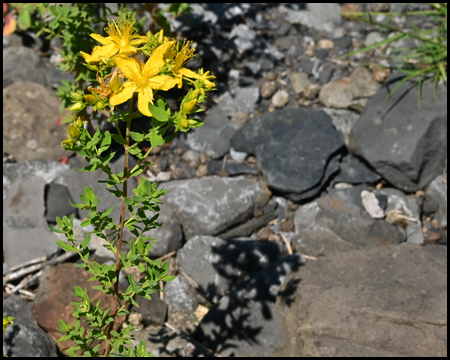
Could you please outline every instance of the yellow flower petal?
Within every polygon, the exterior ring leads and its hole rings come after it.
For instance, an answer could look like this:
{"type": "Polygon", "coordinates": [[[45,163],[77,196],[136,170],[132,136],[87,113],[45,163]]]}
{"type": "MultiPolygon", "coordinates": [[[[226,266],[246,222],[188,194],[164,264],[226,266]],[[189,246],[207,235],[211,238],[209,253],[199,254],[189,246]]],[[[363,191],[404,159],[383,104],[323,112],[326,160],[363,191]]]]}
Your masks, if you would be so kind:
{"type": "Polygon", "coordinates": [[[115,56],[114,59],[115,60],[117,65],[126,77],[133,80],[138,80],[140,76],[140,72],[141,73],[139,64],[137,60],[133,58],[131,58],[120,56],[115,56]]]}
{"type": "Polygon", "coordinates": [[[133,94],[137,89],[138,88],[135,82],[129,81],[130,82],[125,82],[119,90],[115,92],[114,93],[110,98],[110,104],[113,106],[124,103],[126,101],[130,99],[133,95],[133,94]]]}
{"type": "Polygon", "coordinates": [[[151,87],[145,87],[147,88],[139,89],[138,100],[138,108],[141,113],[149,117],[153,116],[152,115],[148,108],[148,104],[151,103],[153,104],[153,91],[151,87]]]}
{"type": "Polygon", "coordinates": [[[174,41],[170,41],[157,47],[148,61],[144,64],[143,75],[146,77],[151,77],[157,75],[161,70],[165,64],[164,55],[170,47],[176,43],[174,41]]]}
{"type": "Polygon", "coordinates": [[[179,73],[187,77],[192,78],[198,79],[199,77],[199,75],[191,70],[183,67],[178,69],[178,73],[179,73]]]}
{"type": "Polygon", "coordinates": [[[171,89],[177,85],[178,83],[177,79],[173,78],[169,76],[155,76],[147,80],[147,85],[156,90],[161,90],[166,91],[171,89]]]}
{"type": "Polygon", "coordinates": [[[106,38],[100,35],[93,33],[94,34],[90,34],[90,36],[103,45],[108,45],[112,43],[112,40],[110,36],[106,37],[106,38]]]}

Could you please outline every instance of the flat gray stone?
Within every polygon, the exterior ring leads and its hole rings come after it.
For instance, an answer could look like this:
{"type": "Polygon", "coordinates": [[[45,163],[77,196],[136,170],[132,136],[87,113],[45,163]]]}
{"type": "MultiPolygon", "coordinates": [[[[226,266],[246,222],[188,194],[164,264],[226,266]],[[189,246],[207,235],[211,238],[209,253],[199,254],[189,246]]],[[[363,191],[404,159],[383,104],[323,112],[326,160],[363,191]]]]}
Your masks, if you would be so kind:
{"type": "Polygon", "coordinates": [[[264,183],[243,177],[227,178],[213,176],[201,178],[168,182],[162,186],[169,188],[163,199],[163,203],[170,205],[183,227],[184,235],[187,240],[196,235],[215,235],[244,222],[252,217],[255,210],[262,209],[269,199],[270,193],[264,183]]]}
{"type": "Polygon", "coordinates": [[[35,258],[52,254],[58,247],[56,244],[57,239],[53,233],[48,229],[45,218],[44,195],[45,180],[39,177],[31,177],[24,180],[14,182],[10,187],[6,196],[3,201],[3,249],[5,261],[10,267],[18,265],[35,258]]]}
{"type": "Polygon", "coordinates": [[[195,236],[187,242],[177,255],[177,261],[182,271],[194,279],[199,285],[205,297],[212,302],[216,302],[226,293],[233,290],[270,264],[275,262],[287,254],[280,243],[261,241],[223,240],[220,238],[209,236],[195,236]]]}

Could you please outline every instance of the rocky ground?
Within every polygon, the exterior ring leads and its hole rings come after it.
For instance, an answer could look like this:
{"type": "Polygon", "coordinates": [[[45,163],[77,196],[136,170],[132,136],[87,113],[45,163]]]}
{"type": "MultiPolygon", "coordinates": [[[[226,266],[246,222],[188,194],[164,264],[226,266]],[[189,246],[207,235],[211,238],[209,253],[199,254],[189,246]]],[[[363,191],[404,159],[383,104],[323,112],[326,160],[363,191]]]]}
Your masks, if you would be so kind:
{"type": "MultiPolygon", "coordinates": [[[[158,239],[150,256],[167,258],[177,279],[166,284],[164,296],[138,300],[140,306],[129,320],[140,328],[135,340],[144,340],[156,356],[447,356],[447,88],[439,83],[436,102],[431,84],[424,87],[420,108],[415,83],[409,83],[385,101],[400,76],[358,63],[379,60],[375,51],[342,61],[338,56],[389,36],[374,26],[343,19],[340,12],[355,8],[384,11],[395,5],[383,4],[227,4],[208,4],[205,8],[195,5],[191,24],[176,20],[173,25],[180,36],[195,40],[199,55],[191,63],[193,68],[203,67],[217,75],[217,89],[204,114],[205,125],[152,153],[149,160],[155,164],[144,175],[167,189],[159,220],[165,225],[148,234],[158,239]]],[[[67,154],[59,144],[66,134],[60,122],[60,106],[54,95],[58,82],[71,76],[57,71],[52,57],[42,53],[42,40],[21,32],[3,39],[3,201],[4,313],[17,319],[3,336],[4,354],[11,356],[60,356],[67,344],[54,345],[58,318],[69,319],[73,287],[86,277],[70,261],[44,267],[21,289],[12,269],[28,261],[55,254],[57,237],[46,228],[59,216],[76,214],[76,237],[81,239],[89,229],[78,226],[87,214],[73,209],[65,199],[76,200],[87,184],[93,188],[105,209],[115,204],[116,219],[121,205],[98,182],[102,174],[77,172],[84,160],[67,154]]],[[[113,261],[98,238],[91,244],[97,262],[113,261]]],[[[133,125],[145,130],[148,118],[133,125]]],[[[122,156],[113,165],[119,173],[122,156]]],[[[396,23],[406,26],[401,15],[396,23]]],[[[426,18],[415,25],[426,26],[426,18]]]]}

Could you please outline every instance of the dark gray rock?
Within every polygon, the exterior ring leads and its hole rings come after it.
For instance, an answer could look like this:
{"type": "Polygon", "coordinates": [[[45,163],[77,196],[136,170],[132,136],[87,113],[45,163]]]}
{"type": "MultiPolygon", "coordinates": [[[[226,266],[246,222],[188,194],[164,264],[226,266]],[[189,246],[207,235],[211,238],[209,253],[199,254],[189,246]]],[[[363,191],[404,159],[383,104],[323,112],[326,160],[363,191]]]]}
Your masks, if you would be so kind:
{"type": "Polygon", "coordinates": [[[260,241],[223,240],[219,238],[208,236],[196,236],[187,242],[177,255],[177,259],[180,269],[195,280],[199,285],[203,294],[211,301],[216,302],[226,293],[235,289],[241,284],[250,279],[256,274],[270,264],[277,261],[286,254],[280,243],[260,241]]]}
{"type": "Polygon", "coordinates": [[[244,164],[240,163],[234,163],[228,162],[226,163],[225,164],[225,169],[227,172],[229,176],[234,176],[246,174],[250,175],[254,175],[256,176],[260,174],[259,170],[255,168],[252,168],[244,164]]]}
{"type": "Polygon", "coordinates": [[[427,201],[434,201],[436,205],[436,212],[434,218],[438,220],[440,226],[446,228],[447,228],[447,174],[439,176],[433,180],[426,191],[427,201]]]}
{"type": "Polygon", "coordinates": [[[203,126],[194,130],[189,132],[186,137],[186,144],[192,149],[200,152],[205,151],[207,155],[214,159],[220,159],[230,150],[230,139],[239,128],[237,124],[228,120],[221,108],[222,107],[215,107],[210,110],[209,114],[205,117],[203,126]]]}
{"type": "MultiPolygon", "coordinates": [[[[159,215],[157,222],[162,224],[162,226],[144,233],[143,236],[155,238],[155,242],[149,253],[149,256],[154,257],[160,257],[173,251],[175,251],[181,248],[183,243],[183,234],[182,227],[175,214],[169,205],[163,204],[160,207],[159,215]]],[[[156,214],[148,211],[149,218],[153,217],[156,214]]],[[[164,196],[161,201],[164,202],[164,196]]]]}
{"type": "Polygon", "coordinates": [[[293,247],[299,252],[313,256],[327,256],[334,253],[390,244],[399,244],[407,239],[404,230],[383,220],[376,220],[370,217],[360,205],[355,205],[357,193],[353,195],[353,200],[348,201],[347,198],[352,197],[346,190],[343,196],[337,196],[338,190],[328,195],[300,207],[295,214],[295,225],[296,233],[292,240],[293,247]]]}
{"type": "Polygon", "coordinates": [[[275,307],[278,296],[291,304],[289,297],[289,292],[283,292],[279,289],[286,284],[285,279],[289,273],[301,271],[301,265],[305,264],[305,260],[300,254],[293,254],[269,265],[235,291],[224,296],[207,314],[200,323],[195,334],[196,338],[207,348],[223,356],[250,356],[261,357],[270,356],[272,349],[278,347],[286,340],[286,336],[281,329],[281,321],[275,316],[275,307]]]}
{"type": "Polygon", "coordinates": [[[433,84],[428,83],[423,86],[421,105],[419,109],[417,84],[407,82],[388,99],[384,101],[391,91],[398,83],[395,78],[384,86],[369,100],[364,111],[358,121],[353,125],[350,135],[350,147],[352,151],[363,158],[385,179],[398,188],[407,192],[412,192],[422,189],[443,171],[447,154],[447,89],[439,84],[437,90],[438,102],[434,98],[433,84]]]}
{"type": "Polygon", "coordinates": [[[23,81],[33,82],[42,86],[48,88],[47,78],[47,67],[43,61],[36,52],[29,48],[20,46],[21,47],[10,47],[3,50],[3,89],[16,82],[23,81]]]}
{"type": "Polygon", "coordinates": [[[285,193],[293,193],[293,200],[298,201],[316,195],[322,187],[339,168],[338,164],[344,145],[337,132],[331,124],[331,119],[326,113],[319,111],[310,111],[297,108],[291,108],[263,114],[250,119],[235,135],[231,140],[232,147],[238,151],[255,154],[258,165],[268,186],[285,193]]]}
{"type": "Polygon", "coordinates": [[[69,219],[73,213],[78,218],[78,213],[77,209],[73,207],[69,202],[69,200],[74,202],[69,193],[66,187],[62,185],[54,183],[50,183],[45,186],[45,196],[46,214],[46,218],[49,223],[56,223],[56,217],[64,218],[62,217],[66,215],[69,219]]]}
{"type": "Polygon", "coordinates": [[[10,316],[15,317],[12,325],[8,326],[3,335],[3,355],[10,357],[57,357],[57,352],[55,343],[42,328],[38,326],[33,316],[28,303],[17,295],[13,295],[3,300],[3,312],[6,317],[10,316]]]}
{"type": "Polygon", "coordinates": [[[340,171],[333,180],[333,182],[344,182],[353,184],[364,183],[372,183],[382,180],[381,176],[375,172],[367,166],[361,161],[350,153],[343,157],[340,163],[340,171]]]}
{"type": "Polygon", "coordinates": [[[276,215],[275,211],[277,207],[277,203],[272,199],[263,209],[263,214],[248,221],[219,235],[220,238],[225,239],[230,239],[250,236],[254,232],[267,225],[268,223],[276,218],[276,215]]]}
{"type": "Polygon", "coordinates": [[[184,233],[187,240],[196,235],[215,235],[246,221],[251,218],[256,210],[261,210],[268,201],[271,193],[262,182],[241,177],[232,178],[216,177],[206,177],[188,180],[182,180],[164,183],[168,190],[163,201],[170,206],[183,226],[184,233]]]}
{"type": "Polygon", "coordinates": [[[131,311],[135,311],[142,315],[142,320],[144,325],[147,326],[151,325],[162,326],[166,320],[167,314],[168,305],[163,301],[159,298],[159,294],[158,292],[151,295],[151,301],[141,296],[137,295],[135,300],[139,304],[138,308],[134,306],[131,307],[131,311]]]}
{"type": "Polygon", "coordinates": [[[215,160],[207,160],[206,163],[206,167],[209,174],[217,175],[223,168],[223,161],[215,160]]]}

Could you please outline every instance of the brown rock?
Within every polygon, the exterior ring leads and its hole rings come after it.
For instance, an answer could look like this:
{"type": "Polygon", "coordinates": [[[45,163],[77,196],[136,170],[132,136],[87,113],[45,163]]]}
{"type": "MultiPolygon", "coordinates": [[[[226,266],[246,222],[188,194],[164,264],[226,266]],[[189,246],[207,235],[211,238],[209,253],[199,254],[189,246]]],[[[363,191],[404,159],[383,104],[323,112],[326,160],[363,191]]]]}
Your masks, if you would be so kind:
{"type": "Polygon", "coordinates": [[[261,97],[266,99],[271,97],[276,91],[277,90],[277,86],[275,82],[273,81],[269,81],[263,83],[260,90],[261,97]]]}
{"type": "Polygon", "coordinates": [[[3,90],[3,151],[13,155],[17,161],[36,160],[57,160],[58,157],[67,156],[68,152],[61,146],[61,142],[68,136],[62,124],[57,124],[58,119],[61,117],[60,110],[60,103],[51,91],[40,85],[32,82],[23,81],[14,83],[3,90]]]}
{"type": "MultiPolygon", "coordinates": [[[[74,325],[76,320],[72,315],[73,309],[70,303],[79,301],[79,298],[73,295],[75,285],[84,289],[86,287],[91,302],[95,305],[98,300],[101,300],[100,306],[104,309],[112,308],[112,297],[101,292],[93,289],[93,286],[99,285],[98,281],[86,281],[93,276],[80,267],[75,267],[73,263],[66,263],[55,266],[46,267],[40,280],[40,285],[37,292],[35,301],[31,306],[34,317],[40,326],[46,330],[55,342],[61,338],[64,334],[56,330],[59,328],[58,319],[62,319],[65,323],[72,322],[74,325]]],[[[74,345],[72,341],[67,340],[57,344],[58,348],[63,352],[74,345]]],[[[125,321],[126,317],[117,317],[114,329],[117,330],[121,324],[125,321]]],[[[86,322],[83,327],[87,328],[86,322]]],[[[122,292],[127,289],[121,289],[122,292]]]]}

